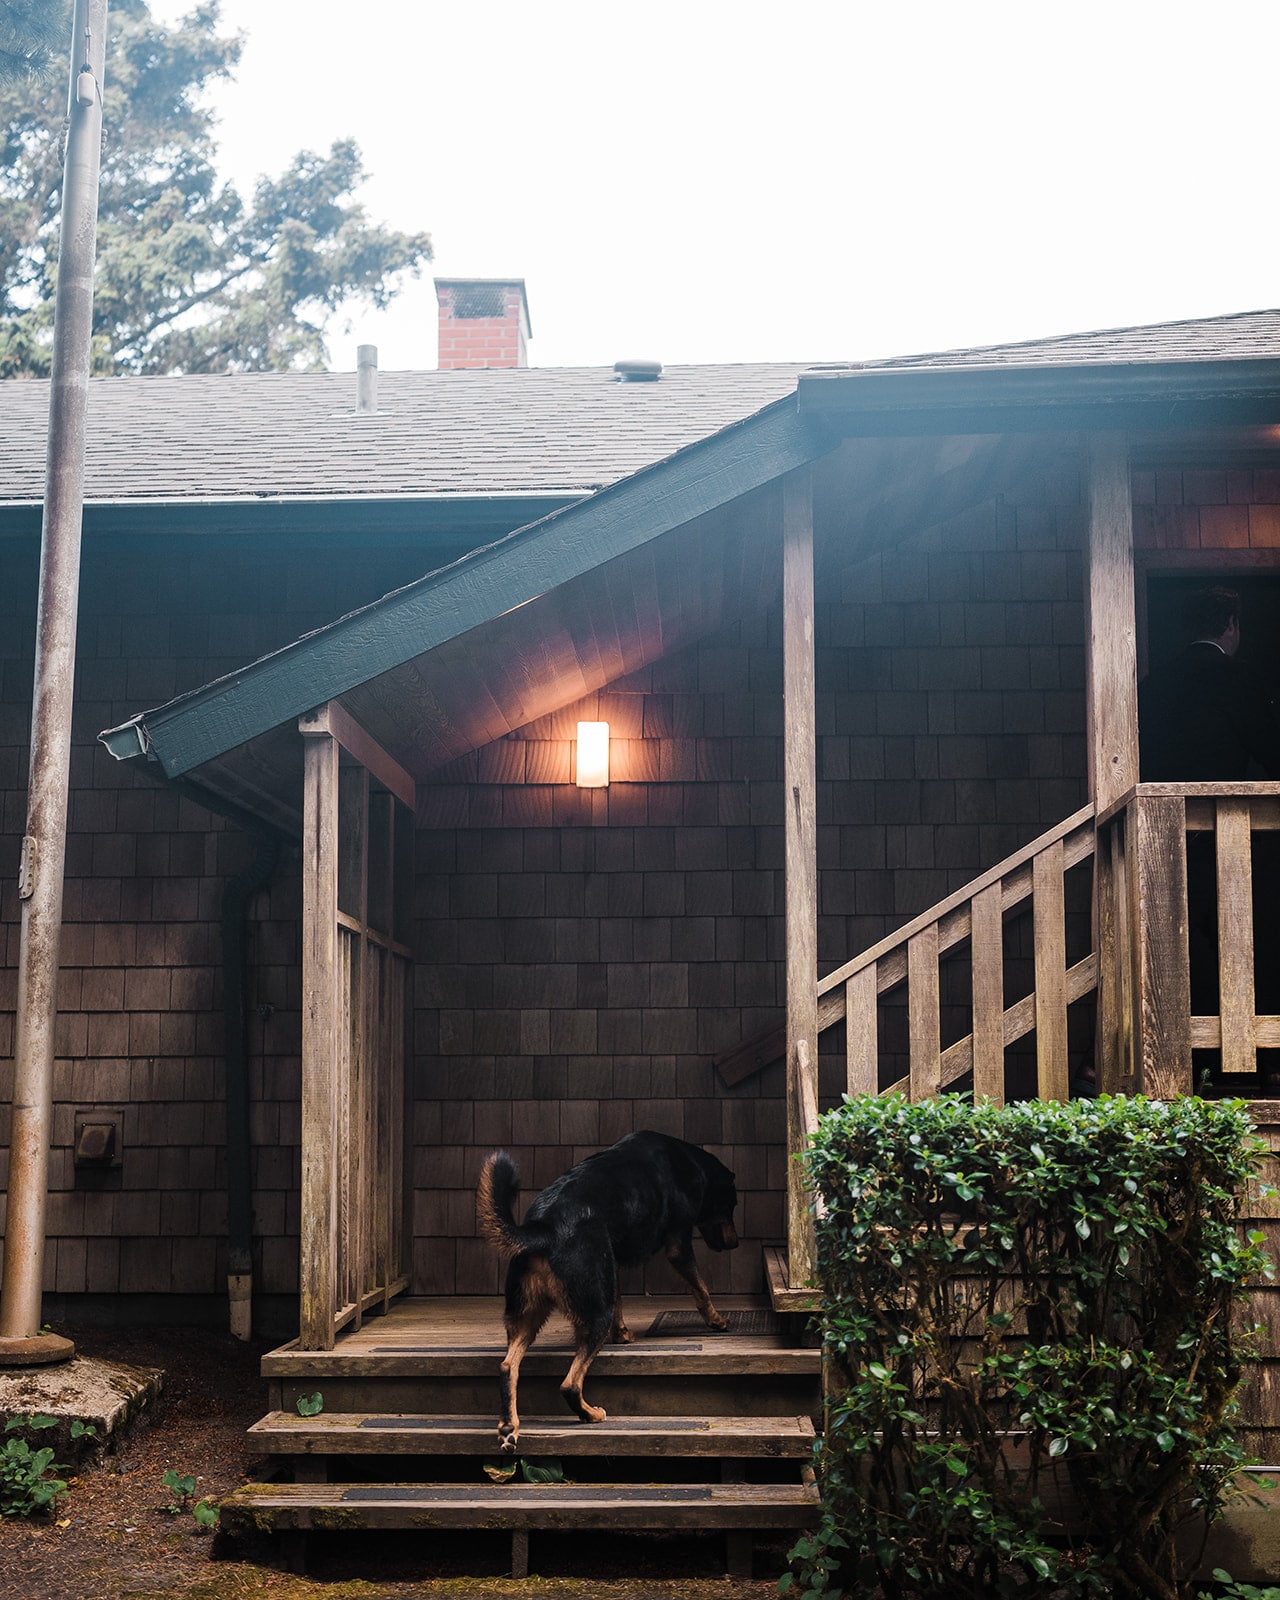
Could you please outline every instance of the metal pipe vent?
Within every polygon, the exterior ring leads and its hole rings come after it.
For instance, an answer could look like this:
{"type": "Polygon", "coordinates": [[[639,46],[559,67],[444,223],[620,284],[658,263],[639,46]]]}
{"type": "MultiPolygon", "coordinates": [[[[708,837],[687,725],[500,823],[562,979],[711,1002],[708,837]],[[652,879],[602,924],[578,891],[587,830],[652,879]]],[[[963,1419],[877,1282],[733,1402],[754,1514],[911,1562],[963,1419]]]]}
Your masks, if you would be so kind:
{"type": "Polygon", "coordinates": [[[357,401],[356,410],[358,414],[373,414],[377,412],[377,346],[370,344],[360,344],[357,353],[357,401]]]}

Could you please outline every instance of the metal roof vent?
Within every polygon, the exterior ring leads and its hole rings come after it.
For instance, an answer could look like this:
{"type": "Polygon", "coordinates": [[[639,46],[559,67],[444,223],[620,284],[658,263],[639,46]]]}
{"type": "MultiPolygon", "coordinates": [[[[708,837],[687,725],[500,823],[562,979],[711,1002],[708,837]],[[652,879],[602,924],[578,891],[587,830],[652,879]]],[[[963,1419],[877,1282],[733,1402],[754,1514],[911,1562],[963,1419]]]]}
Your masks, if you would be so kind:
{"type": "Polygon", "coordinates": [[[619,382],[655,382],[660,378],[662,371],[662,363],[658,361],[634,359],[636,360],[619,360],[614,365],[614,371],[619,382]]]}
{"type": "Polygon", "coordinates": [[[377,346],[370,344],[359,344],[357,352],[357,401],[356,410],[358,414],[375,414],[377,410],[377,346]]]}

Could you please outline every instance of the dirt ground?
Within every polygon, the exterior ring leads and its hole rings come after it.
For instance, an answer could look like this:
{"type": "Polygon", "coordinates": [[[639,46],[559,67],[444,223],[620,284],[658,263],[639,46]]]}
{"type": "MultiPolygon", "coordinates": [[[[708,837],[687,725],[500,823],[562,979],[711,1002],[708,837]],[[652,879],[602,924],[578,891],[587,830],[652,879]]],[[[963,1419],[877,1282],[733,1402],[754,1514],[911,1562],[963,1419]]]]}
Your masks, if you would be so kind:
{"type": "Polygon", "coordinates": [[[114,1451],[81,1468],[54,1517],[41,1520],[0,1519],[0,1600],[382,1600],[710,1600],[768,1600],[775,1594],[782,1547],[766,1553],[754,1582],[724,1580],[721,1542],[713,1536],[670,1540],[637,1536],[568,1540],[533,1536],[532,1565],[541,1575],[519,1582],[502,1578],[510,1541],[502,1534],[400,1537],[335,1535],[314,1539],[306,1577],[284,1571],[271,1544],[250,1551],[198,1528],[189,1510],[171,1515],[162,1478],[167,1469],[196,1477],[195,1498],[221,1498],[264,1472],[246,1451],[245,1429],[266,1411],[265,1387],[258,1376],[259,1349],[196,1328],[125,1331],[69,1329],[82,1353],[165,1370],[165,1392],[153,1415],[114,1451]]]}

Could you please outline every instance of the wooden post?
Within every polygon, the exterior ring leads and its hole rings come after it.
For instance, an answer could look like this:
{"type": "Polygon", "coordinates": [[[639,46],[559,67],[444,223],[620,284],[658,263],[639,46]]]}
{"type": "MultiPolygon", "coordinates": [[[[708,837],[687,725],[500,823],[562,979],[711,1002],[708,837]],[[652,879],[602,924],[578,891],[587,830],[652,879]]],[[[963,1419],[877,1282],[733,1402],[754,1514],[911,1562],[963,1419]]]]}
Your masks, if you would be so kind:
{"type": "MultiPolygon", "coordinates": [[[[1136,785],[1139,775],[1132,511],[1126,435],[1117,432],[1091,434],[1087,441],[1087,490],[1088,518],[1086,597],[1087,661],[1087,753],[1090,797],[1101,815],[1136,785]]],[[[1116,1091],[1123,1076],[1119,1042],[1126,1032],[1119,1016],[1118,971],[1125,954],[1113,948],[1119,925],[1113,911],[1116,893],[1113,852],[1100,848],[1095,853],[1093,907],[1094,946],[1098,957],[1098,1016],[1095,1047],[1098,1082],[1104,1090],[1116,1091]]]]}
{"type": "Polygon", "coordinates": [[[338,1066],[338,1006],[335,992],[338,882],[339,745],[331,735],[304,727],[303,964],[301,1174],[300,1343],[303,1349],[331,1349],[335,1343],[337,1188],[335,1125],[338,1066]]]}
{"type": "Polygon", "coordinates": [[[817,1040],[816,698],[815,693],[813,535],[810,469],[805,466],[784,478],[782,487],[783,565],[785,927],[786,957],[788,1206],[789,1281],[792,1287],[802,1287],[812,1279],[815,1261],[813,1223],[798,1154],[804,1143],[799,1075],[805,1068],[817,1078],[817,1040]],[[796,1048],[801,1040],[807,1045],[807,1063],[803,1065],[796,1048]]]}
{"type": "Polygon", "coordinates": [[[1094,935],[1099,964],[1097,1031],[1098,1088],[1105,1093],[1137,1093],[1137,1076],[1134,991],[1136,960],[1131,940],[1132,915],[1135,903],[1131,898],[1129,884],[1128,833],[1136,824],[1132,806],[1097,832],[1095,862],[1094,935]]]}
{"type": "Polygon", "coordinates": [[[1134,967],[1134,1001],[1139,1073],[1138,1090],[1162,1101],[1193,1091],[1190,1019],[1185,802],[1179,798],[1137,797],[1129,810],[1134,823],[1129,843],[1130,931],[1137,944],[1134,967]]]}

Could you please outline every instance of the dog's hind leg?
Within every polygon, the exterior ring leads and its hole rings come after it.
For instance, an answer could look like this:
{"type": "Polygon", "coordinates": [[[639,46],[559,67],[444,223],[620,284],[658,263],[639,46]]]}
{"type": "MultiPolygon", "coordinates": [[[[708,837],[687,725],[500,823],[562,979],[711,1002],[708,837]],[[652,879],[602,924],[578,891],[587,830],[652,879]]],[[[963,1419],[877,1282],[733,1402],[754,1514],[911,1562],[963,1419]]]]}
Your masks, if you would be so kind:
{"type": "Polygon", "coordinates": [[[582,1422],[600,1422],[606,1419],[605,1411],[588,1403],[582,1394],[586,1375],[597,1353],[620,1325],[618,1271],[607,1232],[601,1224],[580,1228],[571,1247],[554,1264],[557,1278],[563,1289],[575,1339],[575,1356],[560,1389],[566,1401],[582,1422]]]}
{"type": "Polygon", "coordinates": [[[729,1322],[714,1307],[708,1290],[699,1273],[693,1252],[691,1239],[686,1238],[669,1242],[666,1248],[666,1256],[672,1267],[691,1289],[697,1310],[708,1327],[721,1331],[727,1328],[729,1322]]]}
{"type": "Polygon", "coordinates": [[[582,1421],[596,1423],[604,1421],[607,1415],[604,1409],[591,1405],[582,1394],[586,1375],[594,1358],[608,1338],[614,1326],[613,1314],[607,1313],[588,1324],[574,1318],[575,1354],[569,1371],[561,1385],[561,1391],[570,1407],[582,1421]]]}
{"type": "Polygon", "coordinates": [[[546,1260],[526,1260],[513,1263],[507,1281],[505,1326],[508,1344],[506,1355],[501,1367],[500,1391],[501,1413],[498,1424],[499,1447],[504,1454],[514,1454],[517,1448],[520,1422],[518,1411],[518,1381],[522,1359],[548,1318],[555,1301],[546,1260]]]}

